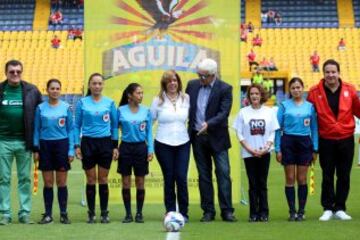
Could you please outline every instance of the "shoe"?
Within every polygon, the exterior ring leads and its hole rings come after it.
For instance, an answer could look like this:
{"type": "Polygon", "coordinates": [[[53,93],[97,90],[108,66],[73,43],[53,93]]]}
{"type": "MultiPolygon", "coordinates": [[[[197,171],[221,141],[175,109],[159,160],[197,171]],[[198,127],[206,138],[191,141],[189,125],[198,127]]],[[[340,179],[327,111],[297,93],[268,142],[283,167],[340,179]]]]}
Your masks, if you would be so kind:
{"type": "Polygon", "coordinates": [[[35,222],[31,220],[29,215],[24,215],[19,218],[19,223],[24,224],[34,224],[35,222]]]}
{"type": "Polygon", "coordinates": [[[200,222],[210,222],[214,220],[215,218],[214,214],[210,213],[204,213],[202,219],[201,217],[200,222]]]}
{"type": "Polygon", "coordinates": [[[12,221],[10,217],[2,216],[2,218],[0,220],[0,225],[7,225],[11,224],[12,221]]]}
{"type": "Polygon", "coordinates": [[[187,214],[182,214],[183,218],[184,218],[184,222],[187,223],[189,222],[189,218],[187,214]]]}
{"type": "Polygon", "coordinates": [[[325,210],[322,215],[319,219],[321,221],[329,221],[333,216],[333,212],[330,210],[325,210]]]}
{"type": "Polygon", "coordinates": [[[136,213],[135,218],[135,222],[138,223],[144,223],[143,217],[142,213],[136,213]]]}
{"type": "Polygon", "coordinates": [[[123,223],[128,223],[133,222],[133,218],[132,214],[127,214],[124,218],[122,222],[123,223]]]}
{"type": "Polygon", "coordinates": [[[60,216],[60,223],[65,224],[71,224],[71,222],[68,217],[68,214],[66,213],[61,213],[60,216]]]}
{"type": "Polygon", "coordinates": [[[37,223],[40,224],[48,224],[53,223],[53,219],[50,215],[44,214],[42,214],[42,219],[37,223]]]}
{"type": "Polygon", "coordinates": [[[290,213],[288,220],[289,222],[293,222],[297,220],[297,216],[298,217],[296,213],[290,213]]]}
{"type": "Polygon", "coordinates": [[[222,214],[222,220],[226,222],[237,222],[237,220],[235,216],[234,217],[233,213],[229,212],[227,213],[222,214]]]}
{"type": "Polygon", "coordinates": [[[93,224],[96,223],[96,217],[94,212],[88,211],[88,219],[87,223],[89,224],[93,224]]]}
{"type": "Polygon", "coordinates": [[[269,217],[266,215],[261,215],[259,221],[262,222],[268,222],[269,221],[269,217]]]}
{"type": "Polygon", "coordinates": [[[298,213],[296,219],[297,222],[300,222],[305,220],[305,216],[304,213],[298,213]]]}
{"type": "Polygon", "coordinates": [[[110,219],[108,214],[110,213],[107,211],[102,211],[101,214],[100,218],[100,222],[104,224],[110,223],[110,219]]]}
{"type": "Polygon", "coordinates": [[[343,210],[339,210],[335,212],[334,217],[335,219],[344,220],[350,220],[353,218],[347,214],[343,210]]]}
{"type": "Polygon", "coordinates": [[[249,220],[248,218],[248,222],[253,223],[253,222],[257,222],[258,220],[258,216],[256,215],[250,215],[249,220]]]}

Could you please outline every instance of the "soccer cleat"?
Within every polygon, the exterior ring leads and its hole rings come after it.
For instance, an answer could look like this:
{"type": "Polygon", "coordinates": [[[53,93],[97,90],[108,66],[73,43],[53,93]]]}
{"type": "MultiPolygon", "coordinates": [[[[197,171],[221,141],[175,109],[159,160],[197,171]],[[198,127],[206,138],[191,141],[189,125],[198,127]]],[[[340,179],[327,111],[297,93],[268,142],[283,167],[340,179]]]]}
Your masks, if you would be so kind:
{"type": "Polygon", "coordinates": [[[298,216],[297,215],[296,213],[290,213],[288,220],[290,222],[296,221],[298,216]]]}
{"type": "Polygon", "coordinates": [[[138,223],[144,223],[144,221],[142,213],[136,213],[135,218],[135,222],[138,223]]]}
{"type": "Polygon", "coordinates": [[[269,221],[269,217],[266,215],[261,215],[259,220],[261,221],[259,222],[268,222],[269,221]]]}
{"type": "Polygon", "coordinates": [[[93,224],[96,223],[96,217],[94,212],[88,211],[88,219],[87,223],[89,224],[93,224]]]}
{"type": "Polygon", "coordinates": [[[321,217],[318,219],[321,221],[329,221],[333,216],[333,212],[330,210],[325,210],[321,217]]]}
{"type": "Polygon", "coordinates": [[[256,215],[251,215],[248,220],[248,222],[253,223],[253,222],[257,222],[258,220],[258,216],[256,215]]]}
{"type": "Polygon", "coordinates": [[[24,224],[34,224],[34,221],[31,220],[29,215],[24,215],[19,218],[19,223],[24,224]]]}
{"type": "Polygon", "coordinates": [[[67,213],[61,213],[60,216],[60,223],[65,224],[71,224],[71,222],[68,217],[67,213]]]}
{"type": "Polygon", "coordinates": [[[132,214],[127,214],[124,218],[122,222],[123,223],[128,223],[133,222],[133,218],[132,214]]]}
{"type": "Polygon", "coordinates": [[[350,220],[353,218],[347,214],[342,210],[338,210],[340,211],[336,211],[334,215],[335,220],[336,219],[343,220],[350,220]]]}
{"type": "Polygon", "coordinates": [[[10,217],[3,216],[0,220],[0,225],[7,225],[11,224],[11,220],[12,221],[10,217]]]}
{"type": "Polygon", "coordinates": [[[300,222],[305,220],[305,215],[302,213],[298,213],[296,219],[297,222],[300,222]]]}
{"type": "Polygon", "coordinates": [[[53,219],[50,215],[44,214],[42,214],[42,219],[37,223],[40,224],[48,224],[53,223],[53,219]]]}
{"type": "Polygon", "coordinates": [[[110,219],[108,213],[110,212],[106,211],[103,211],[102,213],[101,211],[100,222],[104,224],[110,223],[110,219]]]}

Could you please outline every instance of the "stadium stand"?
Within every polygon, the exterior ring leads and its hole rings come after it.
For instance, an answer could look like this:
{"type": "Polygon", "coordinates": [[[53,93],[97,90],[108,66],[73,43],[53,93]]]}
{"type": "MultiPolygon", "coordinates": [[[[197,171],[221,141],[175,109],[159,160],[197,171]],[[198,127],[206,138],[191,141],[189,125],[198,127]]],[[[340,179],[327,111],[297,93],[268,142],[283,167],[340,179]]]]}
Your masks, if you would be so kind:
{"type": "Polygon", "coordinates": [[[0,31],[19,31],[32,30],[33,18],[34,14],[35,0],[2,0],[0,3],[0,31]]]}
{"type": "MultiPolygon", "coordinates": [[[[58,24],[54,25],[55,24],[49,24],[49,29],[47,30],[60,30],[79,29],[83,29],[84,22],[84,18],[83,15],[84,11],[83,7],[76,7],[70,4],[64,4],[64,5],[60,7],[60,9],[64,17],[64,20],[62,24],[58,24]]],[[[52,7],[51,12],[55,11],[56,9],[52,7]]]]}
{"type": "Polygon", "coordinates": [[[360,27],[360,1],[358,0],[353,0],[353,4],[354,14],[356,27],[360,27]]]}

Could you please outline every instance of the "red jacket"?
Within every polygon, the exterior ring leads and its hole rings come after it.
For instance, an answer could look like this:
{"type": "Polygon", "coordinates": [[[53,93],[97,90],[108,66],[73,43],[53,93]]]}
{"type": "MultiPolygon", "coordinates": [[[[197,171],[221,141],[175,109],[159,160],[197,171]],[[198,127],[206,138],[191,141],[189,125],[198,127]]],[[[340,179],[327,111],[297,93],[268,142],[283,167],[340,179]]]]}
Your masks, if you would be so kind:
{"type": "Polygon", "coordinates": [[[338,140],[343,139],[350,137],[354,134],[355,124],[354,115],[360,118],[360,100],[355,89],[353,85],[342,81],[341,90],[339,98],[339,110],[337,119],[329,106],[327,99],[326,94],[324,87],[324,78],[319,83],[311,88],[308,95],[308,101],[313,103],[316,109],[318,117],[319,135],[321,138],[338,140]]]}

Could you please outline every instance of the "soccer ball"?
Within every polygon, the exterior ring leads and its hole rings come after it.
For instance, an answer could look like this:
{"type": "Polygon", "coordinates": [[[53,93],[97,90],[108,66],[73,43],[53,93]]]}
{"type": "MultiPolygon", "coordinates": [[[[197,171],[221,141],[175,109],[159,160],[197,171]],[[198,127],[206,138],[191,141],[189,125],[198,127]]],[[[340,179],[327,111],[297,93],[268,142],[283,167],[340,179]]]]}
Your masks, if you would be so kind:
{"type": "Polygon", "coordinates": [[[164,221],[163,223],[166,230],[166,231],[171,232],[177,232],[184,227],[185,223],[184,217],[180,213],[173,211],[169,212],[165,215],[164,221]]]}

